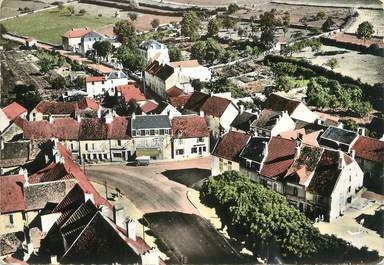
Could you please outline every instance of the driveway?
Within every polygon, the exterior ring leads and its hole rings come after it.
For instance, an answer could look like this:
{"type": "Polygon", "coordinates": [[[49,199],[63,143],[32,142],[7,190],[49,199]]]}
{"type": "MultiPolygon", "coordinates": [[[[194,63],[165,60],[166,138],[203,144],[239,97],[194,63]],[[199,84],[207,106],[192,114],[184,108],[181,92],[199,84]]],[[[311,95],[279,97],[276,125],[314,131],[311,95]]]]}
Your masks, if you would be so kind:
{"type": "Polygon", "coordinates": [[[107,181],[108,186],[119,188],[135,205],[139,209],[145,213],[169,211],[174,211],[198,214],[198,212],[188,199],[186,194],[188,189],[184,184],[190,186],[206,177],[207,173],[211,166],[211,157],[190,160],[153,163],[146,167],[129,166],[120,164],[96,165],[90,165],[86,167],[86,173],[90,180],[100,183],[107,181]],[[181,177],[175,177],[174,174],[169,174],[176,172],[181,173],[181,177]]]}

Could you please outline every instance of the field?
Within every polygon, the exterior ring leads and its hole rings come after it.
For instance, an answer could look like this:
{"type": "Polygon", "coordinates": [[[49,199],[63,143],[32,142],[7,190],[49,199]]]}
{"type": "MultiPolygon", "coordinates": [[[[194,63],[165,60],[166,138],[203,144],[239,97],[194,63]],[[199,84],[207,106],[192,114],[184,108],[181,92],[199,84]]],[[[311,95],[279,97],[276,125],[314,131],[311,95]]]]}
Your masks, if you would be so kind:
{"type": "Polygon", "coordinates": [[[359,24],[365,21],[368,21],[373,24],[375,31],[375,35],[383,37],[384,35],[384,10],[369,10],[359,9],[358,11],[359,15],[356,20],[351,26],[350,28],[345,31],[348,33],[355,33],[359,24]]]}
{"type": "Polygon", "coordinates": [[[17,33],[22,35],[35,37],[40,40],[56,44],[60,44],[62,34],[71,28],[88,27],[96,30],[111,24],[115,24],[116,18],[103,16],[102,17],[86,14],[82,16],[77,15],[69,16],[60,14],[59,9],[54,9],[29,15],[6,21],[3,23],[7,31],[17,33]]]}

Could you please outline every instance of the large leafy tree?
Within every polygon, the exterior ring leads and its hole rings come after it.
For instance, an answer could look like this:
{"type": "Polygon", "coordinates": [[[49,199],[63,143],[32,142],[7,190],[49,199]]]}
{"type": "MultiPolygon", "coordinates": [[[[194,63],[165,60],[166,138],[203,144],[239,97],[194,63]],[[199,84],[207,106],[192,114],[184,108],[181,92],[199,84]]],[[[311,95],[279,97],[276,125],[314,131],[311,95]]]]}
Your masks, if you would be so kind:
{"type": "Polygon", "coordinates": [[[372,24],[370,22],[366,21],[359,24],[358,28],[356,32],[358,38],[363,39],[363,40],[370,39],[374,33],[374,28],[372,24]]]}
{"type": "Polygon", "coordinates": [[[217,35],[220,29],[221,25],[221,24],[220,20],[219,20],[215,18],[213,19],[211,19],[208,24],[207,31],[208,29],[208,36],[210,36],[212,37],[217,35]]]}
{"type": "Polygon", "coordinates": [[[112,44],[108,41],[98,41],[93,44],[93,48],[96,50],[97,54],[97,56],[104,58],[108,56],[112,51],[112,44]]]}
{"type": "Polygon", "coordinates": [[[130,47],[135,47],[135,49],[138,45],[138,38],[135,31],[135,27],[131,21],[127,20],[121,20],[116,23],[113,29],[114,33],[116,36],[117,40],[123,44],[124,45],[126,45],[130,47]]]}
{"type": "Polygon", "coordinates": [[[258,184],[251,181],[248,177],[233,171],[228,171],[221,175],[212,177],[203,184],[200,195],[201,201],[209,207],[213,207],[224,225],[227,226],[229,236],[248,249],[256,253],[262,246],[267,247],[273,245],[278,245],[286,262],[312,262],[361,262],[376,261],[378,257],[377,252],[369,252],[365,249],[359,250],[353,247],[346,242],[333,236],[321,235],[318,229],[313,226],[303,213],[290,206],[285,197],[258,184]]]}
{"type": "Polygon", "coordinates": [[[193,40],[197,40],[199,38],[199,34],[198,31],[201,25],[200,20],[197,14],[193,11],[188,11],[190,12],[185,13],[181,22],[180,21],[181,27],[181,32],[184,36],[189,37],[193,40]]]}
{"type": "Polygon", "coordinates": [[[117,51],[117,57],[125,68],[127,68],[133,71],[143,71],[147,65],[147,63],[145,59],[138,53],[137,48],[133,49],[127,46],[121,46],[117,51]]]}
{"type": "Polygon", "coordinates": [[[332,30],[332,29],[335,25],[335,23],[331,17],[328,17],[325,22],[324,22],[322,26],[322,30],[325,32],[332,30]]]}
{"type": "Polygon", "coordinates": [[[206,42],[202,41],[197,41],[191,48],[191,54],[192,58],[199,60],[200,63],[205,62],[212,63],[223,58],[225,54],[225,51],[221,44],[216,41],[216,40],[212,38],[207,38],[206,42]]]}
{"type": "Polygon", "coordinates": [[[181,61],[185,59],[184,58],[182,54],[182,52],[180,48],[173,46],[175,47],[170,47],[169,50],[169,57],[171,62],[177,61],[181,61]]]}

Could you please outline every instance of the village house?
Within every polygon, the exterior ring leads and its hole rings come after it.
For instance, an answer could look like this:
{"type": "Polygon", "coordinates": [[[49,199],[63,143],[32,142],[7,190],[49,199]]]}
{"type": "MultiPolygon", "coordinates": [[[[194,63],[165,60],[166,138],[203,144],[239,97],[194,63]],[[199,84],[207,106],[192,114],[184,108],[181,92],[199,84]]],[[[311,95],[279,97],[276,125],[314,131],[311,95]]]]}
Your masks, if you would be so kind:
{"type": "Polygon", "coordinates": [[[122,100],[122,102],[127,103],[133,101],[139,104],[142,102],[146,101],[146,97],[145,96],[137,85],[136,83],[129,83],[131,84],[121,85],[116,87],[116,96],[122,100]]]}
{"type": "Polygon", "coordinates": [[[86,28],[73,28],[70,30],[64,33],[62,37],[62,44],[64,49],[67,50],[74,52],[80,52],[81,43],[82,41],[82,37],[91,32],[92,31],[90,28],[84,27],[86,28]]]}
{"type": "Polygon", "coordinates": [[[358,133],[353,131],[343,129],[335,127],[328,127],[320,137],[320,138],[319,142],[321,146],[326,146],[326,147],[338,150],[342,150],[344,152],[348,153],[351,151],[351,147],[356,141],[358,137],[358,133]]]}
{"type": "Polygon", "coordinates": [[[216,144],[212,152],[213,157],[212,162],[211,171],[213,176],[221,174],[226,171],[234,170],[239,171],[240,170],[239,157],[240,153],[247,144],[251,137],[250,135],[240,132],[230,131],[222,136],[216,144]]]}
{"type": "Polygon", "coordinates": [[[138,114],[146,115],[149,114],[154,111],[159,107],[159,105],[155,100],[151,99],[148,100],[139,103],[139,107],[141,111],[142,112],[138,114]]]}
{"type": "Polygon", "coordinates": [[[87,76],[85,80],[86,86],[86,92],[88,96],[92,98],[99,97],[103,97],[107,92],[109,96],[115,96],[116,90],[118,86],[127,85],[129,82],[128,76],[124,72],[120,71],[114,71],[105,76],[87,76]]]}
{"type": "Polygon", "coordinates": [[[380,194],[384,194],[384,141],[360,135],[359,134],[356,141],[352,144],[350,152],[352,156],[354,155],[357,162],[362,169],[364,173],[364,186],[371,190],[376,192],[380,194]]]}
{"type": "Polygon", "coordinates": [[[237,116],[239,112],[238,107],[229,99],[217,96],[210,96],[204,103],[201,107],[200,111],[203,111],[213,138],[216,139],[224,132],[226,132],[230,129],[230,125],[237,116]]]}
{"type": "Polygon", "coordinates": [[[144,72],[144,76],[143,80],[145,87],[145,93],[154,93],[163,99],[166,99],[166,91],[170,88],[174,86],[178,83],[178,80],[173,67],[167,64],[163,64],[155,60],[150,64],[147,67],[144,72]]]}
{"type": "Polygon", "coordinates": [[[168,115],[137,115],[133,114],[131,118],[131,133],[134,143],[136,151],[136,157],[143,156],[148,156],[152,159],[171,159],[172,155],[172,145],[171,143],[172,129],[170,121],[168,115]]]}
{"type": "Polygon", "coordinates": [[[285,111],[275,111],[267,109],[263,109],[256,120],[253,121],[250,126],[251,130],[255,135],[268,137],[273,136],[277,136],[283,132],[291,130],[295,128],[295,122],[290,118],[289,114],[285,111]]]}
{"type": "Polygon", "coordinates": [[[148,41],[143,41],[139,46],[139,51],[142,57],[146,59],[148,62],[152,62],[155,60],[163,64],[167,64],[170,62],[168,50],[167,46],[155,40],[146,40],[148,41]]]}
{"type": "Polygon", "coordinates": [[[188,60],[186,61],[180,61],[170,62],[169,65],[174,68],[175,72],[178,77],[178,83],[185,83],[180,80],[182,80],[182,76],[187,77],[190,84],[193,80],[198,80],[202,82],[207,82],[211,80],[211,73],[209,69],[199,64],[198,60],[188,60]]]}
{"type": "Polygon", "coordinates": [[[231,126],[231,130],[234,130],[242,132],[247,133],[251,130],[250,126],[254,120],[256,120],[258,116],[256,114],[249,111],[244,111],[244,109],[243,105],[240,105],[239,108],[240,108],[239,113],[236,117],[232,122],[230,126],[231,126]]]}
{"type": "Polygon", "coordinates": [[[275,94],[271,94],[263,104],[263,108],[271,110],[277,112],[287,112],[290,118],[297,120],[304,121],[310,123],[314,123],[321,118],[309,109],[305,104],[300,101],[287,98],[274,93],[275,94]]]}
{"type": "Polygon", "coordinates": [[[303,144],[299,141],[277,137],[267,138],[256,137],[251,139],[240,155],[241,159],[241,170],[253,180],[262,184],[266,187],[284,195],[290,203],[313,218],[323,215],[325,219],[331,222],[341,215],[350,205],[363,184],[363,173],[356,161],[345,153],[303,144]]]}
{"type": "Polygon", "coordinates": [[[26,119],[28,111],[28,110],[16,102],[14,102],[5,107],[3,109],[4,114],[7,116],[10,121],[14,121],[16,118],[20,117],[24,119],[26,119]]]}
{"type": "Polygon", "coordinates": [[[319,146],[319,144],[318,140],[320,136],[327,128],[327,127],[321,124],[315,123],[310,123],[302,121],[297,120],[295,123],[295,127],[294,129],[289,131],[285,131],[279,134],[280,137],[287,139],[296,139],[300,141],[304,144],[315,146],[319,146]]]}
{"type": "Polygon", "coordinates": [[[143,116],[144,115],[168,115],[170,119],[173,119],[173,117],[180,116],[182,115],[180,111],[172,105],[165,102],[160,102],[157,106],[157,107],[151,110],[148,110],[146,105],[144,105],[141,107],[143,116]]]}
{"type": "Polygon", "coordinates": [[[193,158],[209,155],[209,150],[210,146],[209,141],[209,132],[207,124],[204,117],[199,116],[195,115],[187,115],[183,116],[174,117],[171,121],[172,125],[173,143],[172,152],[173,150],[172,158],[176,159],[193,158]]]}
{"type": "Polygon", "coordinates": [[[75,118],[78,116],[101,116],[101,107],[99,103],[87,97],[82,97],[79,101],[71,102],[48,101],[46,100],[40,101],[36,107],[29,113],[29,121],[37,121],[53,119],[62,118],[68,118],[70,117],[75,118]]]}
{"type": "Polygon", "coordinates": [[[209,94],[198,91],[194,91],[189,97],[187,101],[187,102],[184,103],[184,107],[183,108],[185,113],[192,113],[199,114],[202,106],[207,100],[210,96],[209,94]]]}

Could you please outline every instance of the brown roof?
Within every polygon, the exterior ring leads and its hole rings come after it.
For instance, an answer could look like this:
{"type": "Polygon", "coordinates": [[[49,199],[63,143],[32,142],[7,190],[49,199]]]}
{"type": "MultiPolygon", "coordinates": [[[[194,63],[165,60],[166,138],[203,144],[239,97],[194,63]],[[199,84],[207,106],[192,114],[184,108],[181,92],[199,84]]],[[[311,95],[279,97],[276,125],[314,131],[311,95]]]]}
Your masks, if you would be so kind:
{"type": "Polygon", "coordinates": [[[188,101],[190,99],[191,95],[179,95],[181,96],[173,97],[169,98],[169,102],[172,106],[177,107],[184,107],[188,101]]]}
{"type": "Polygon", "coordinates": [[[268,145],[267,156],[265,160],[261,169],[260,174],[271,178],[277,177],[286,172],[293,162],[296,150],[296,141],[282,138],[278,137],[272,137],[268,145]]]}
{"type": "Polygon", "coordinates": [[[193,115],[189,115],[191,116],[178,116],[173,118],[171,122],[172,122],[172,131],[174,136],[180,138],[188,138],[203,137],[207,137],[209,136],[209,132],[207,124],[204,118],[199,116],[193,115]]]}
{"type": "Polygon", "coordinates": [[[104,81],[107,79],[103,76],[87,76],[85,80],[86,83],[95,82],[99,82],[104,81]]]}
{"type": "Polygon", "coordinates": [[[9,176],[0,176],[0,210],[1,214],[14,212],[21,211],[25,209],[25,205],[23,191],[23,185],[25,180],[23,175],[13,175],[9,176]]]}
{"type": "Polygon", "coordinates": [[[359,136],[356,141],[352,146],[352,150],[355,150],[355,155],[360,158],[372,161],[384,161],[384,142],[379,140],[364,136],[359,136]]]}
{"type": "Polygon", "coordinates": [[[159,105],[156,103],[150,100],[147,101],[140,107],[144,113],[148,113],[156,109],[159,105]]]}
{"type": "Polygon", "coordinates": [[[131,84],[117,86],[117,91],[120,92],[125,102],[129,102],[130,100],[139,101],[145,101],[146,99],[145,95],[142,93],[135,83],[133,83],[131,84]]]}
{"type": "Polygon", "coordinates": [[[66,102],[48,101],[44,100],[40,102],[39,103],[35,108],[38,112],[45,114],[74,114],[78,108],[77,102],[66,102]]]}
{"type": "Polygon", "coordinates": [[[44,120],[42,121],[25,121],[24,124],[23,128],[24,134],[24,138],[27,139],[33,140],[33,139],[37,140],[38,139],[48,139],[52,137],[53,135],[51,125],[48,121],[44,120]]]}
{"type": "Polygon", "coordinates": [[[76,28],[78,29],[73,29],[68,31],[63,34],[64,37],[69,38],[78,38],[82,37],[93,30],[89,29],[90,28],[76,28]]]}
{"type": "Polygon", "coordinates": [[[232,131],[231,131],[223,135],[223,136],[219,141],[216,146],[213,152],[213,155],[228,160],[232,161],[236,161],[243,148],[247,145],[248,142],[251,137],[248,135],[244,133],[232,131]]]}
{"type": "Polygon", "coordinates": [[[22,114],[25,113],[27,113],[27,109],[22,106],[16,102],[14,102],[3,108],[4,113],[5,113],[9,120],[14,120],[22,114]]]}
{"type": "Polygon", "coordinates": [[[75,120],[71,118],[57,118],[59,119],[54,119],[52,123],[52,131],[54,136],[59,139],[70,140],[74,140],[79,139],[79,134],[80,128],[79,123],[75,120]]]}
{"type": "Polygon", "coordinates": [[[198,91],[194,91],[187,102],[185,104],[185,108],[192,111],[199,112],[204,103],[206,102],[209,97],[210,99],[210,95],[198,91]]]}
{"type": "Polygon", "coordinates": [[[100,119],[96,118],[90,118],[86,119],[82,119],[80,123],[80,131],[79,135],[80,139],[87,140],[96,140],[107,139],[107,124],[100,119]]]}
{"type": "Polygon", "coordinates": [[[130,129],[129,118],[127,117],[114,117],[112,122],[108,125],[108,138],[111,139],[130,139],[130,129]]]}
{"type": "Polygon", "coordinates": [[[185,61],[181,61],[169,62],[170,66],[175,67],[185,67],[183,68],[190,67],[196,67],[201,65],[199,64],[198,60],[187,60],[185,61]]]}
{"type": "Polygon", "coordinates": [[[167,90],[166,91],[167,96],[170,97],[176,97],[182,94],[183,92],[184,91],[176,86],[173,86],[167,90]]]}
{"type": "Polygon", "coordinates": [[[318,164],[313,176],[307,189],[309,191],[313,193],[328,197],[330,196],[333,190],[338,178],[340,174],[340,169],[338,168],[339,158],[339,151],[336,151],[325,149],[318,164]]]}
{"type": "Polygon", "coordinates": [[[287,111],[289,115],[291,115],[301,102],[299,101],[294,100],[286,98],[276,94],[271,94],[264,103],[263,106],[264,108],[269,109],[275,111],[287,111]]]}
{"type": "Polygon", "coordinates": [[[168,79],[174,72],[174,68],[169,65],[165,64],[164,65],[155,60],[147,67],[145,71],[159,78],[164,81],[168,79]]]}
{"type": "Polygon", "coordinates": [[[90,109],[94,111],[98,111],[98,110],[100,106],[98,102],[93,99],[92,99],[88,97],[83,97],[78,103],[78,107],[81,109],[90,109]]]}
{"type": "Polygon", "coordinates": [[[205,114],[214,116],[215,117],[221,117],[227,108],[230,103],[231,105],[231,101],[228,99],[220,97],[215,96],[211,96],[213,97],[208,98],[202,106],[201,109],[205,114]]]}

